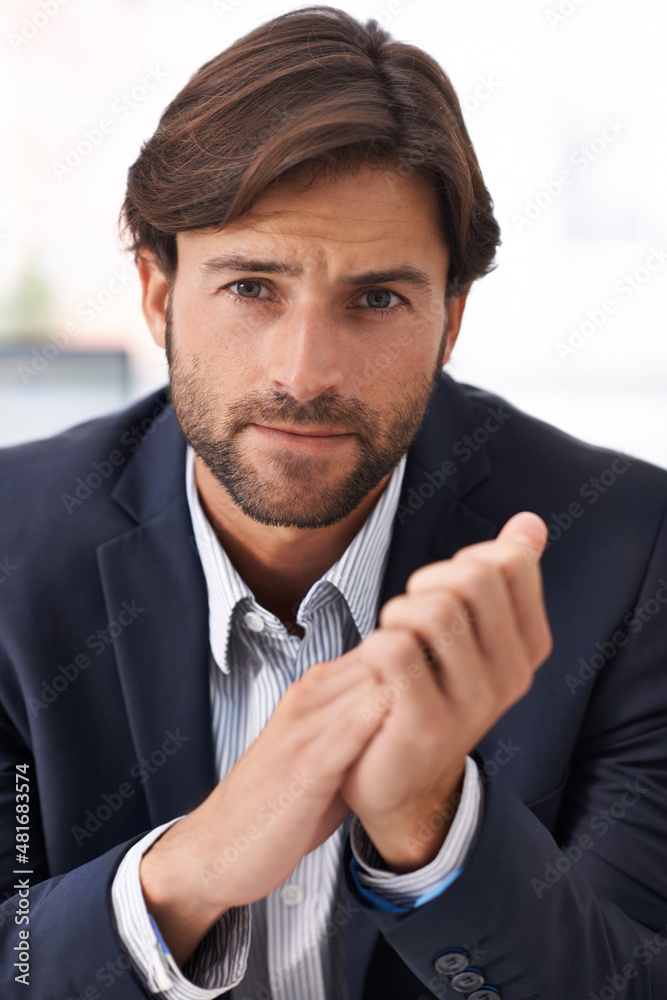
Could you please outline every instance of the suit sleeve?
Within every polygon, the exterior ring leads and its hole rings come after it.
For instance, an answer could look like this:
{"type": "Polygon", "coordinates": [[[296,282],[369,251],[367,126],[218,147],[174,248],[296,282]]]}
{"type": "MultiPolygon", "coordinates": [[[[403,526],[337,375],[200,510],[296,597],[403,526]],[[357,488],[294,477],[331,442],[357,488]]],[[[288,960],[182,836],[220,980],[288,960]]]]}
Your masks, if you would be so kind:
{"type": "Polygon", "coordinates": [[[565,786],[554,836],[515,793],[503,784],[501,773],[486,783],[479,832],[460,875],[440,896],[404,915],[372,910],[358,892],[348,872],[351,845],[345,846],[347,887],[382,932],[390,946],[436,996],[456,996],[467,989],[476,1000],[491,1000],[499,992],[504,1000],[553,1000],[567,997],[594,1000],[623,996],[624,1000],[645,1000],[667,995],[667,627],[667,532],[664,519],[640,590],[624,620],[629,642],[617,638],[616,649],[590,682],[594,685],[565,786]]]}
{"type": "Polygon", "coordinates": [[[5,1000],[29,997],[33,1000],[69,1000],[142,1000],[149,995],[136,978],[129,958],[116,930],[111,900],[111,887],[117,869],[128,849],[143,836],[136,836],[75,869],[52,877],[41,824],[38,781],[31,753],[5,708],[0,704],[0,894],[0,996],[5,1000]],[[17,822],[17,796],[28,794],[29,823],[17,822]],[[16,792],[27,783],[29,791],[16,792]],[[17,835],[25,830],[28,837],[17,835]]]}

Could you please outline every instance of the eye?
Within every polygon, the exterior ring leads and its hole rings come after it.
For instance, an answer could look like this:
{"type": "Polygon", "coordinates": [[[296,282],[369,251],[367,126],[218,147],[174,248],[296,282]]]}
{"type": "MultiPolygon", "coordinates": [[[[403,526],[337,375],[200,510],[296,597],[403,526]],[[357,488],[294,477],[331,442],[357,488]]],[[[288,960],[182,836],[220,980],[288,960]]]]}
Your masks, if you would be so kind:
{"type": "Polygon", "coordinates": [[[400,295],[388,289],[382,288],[375,288],[364,292],[360,299],[361,307],[366,311],[383,315],[402,311],[405,301],[400,295]]]}
{"type": "Polygon", "coordinates": [[[235,294],[242,298],[253,298],[255,299],[260,298],[261,289],[267,287],[263,282],[252,279],[242,279],[231,283],[224,288],[229,289],[233,289],[235,285],[238,290],[235,294]]]}

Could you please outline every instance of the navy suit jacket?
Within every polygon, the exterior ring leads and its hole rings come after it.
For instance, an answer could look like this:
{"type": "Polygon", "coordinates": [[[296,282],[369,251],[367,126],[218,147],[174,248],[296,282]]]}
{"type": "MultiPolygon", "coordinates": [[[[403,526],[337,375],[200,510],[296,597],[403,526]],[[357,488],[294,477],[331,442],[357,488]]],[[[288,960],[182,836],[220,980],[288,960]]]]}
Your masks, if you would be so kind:
{"type": "MultiPolygon", "coordinates": [[[[667,833],[667,472],[635,459],[582,443],[484,391],[457,383],[444,373],[410,451],[379,604],[404,591],[408,575],[424,564],[448,558],[464,545],[495,537],[508,517],[524,508],[539,513],[550,525],[550,542],[542,560],[546,601],[555,646],[528,695],[504,715],[475,750],[485,787],[481,827],[462,874],[439,897],[406,914],[375,910],[359,895],[349,874],[349,841],[345,858],[347,901],[339,916],[351,1000],[410,1000],[463,995],[438,955],[454,951],[506,1000],[587,1000],[621,994],[625,1000],[667,997],[667,833]]],[[[77,426],[62,435],[0,451],[0,891],[10,898],[0,907],[1,996],[50,1000],[137,1000],[147,995],[129,966],[114,924],[109,888],[125,851],[151,828],[195,808],[216,784],[208,685],[209,655],[206,585],[194,541],[184,485],[184,440],[164,390],[118,413],[77,426]],[[30,787],[29,866],[18,861],[16,791],[26,764],[30,787]],[[28,951],[30,990],[14,980],[28,951]]]]}

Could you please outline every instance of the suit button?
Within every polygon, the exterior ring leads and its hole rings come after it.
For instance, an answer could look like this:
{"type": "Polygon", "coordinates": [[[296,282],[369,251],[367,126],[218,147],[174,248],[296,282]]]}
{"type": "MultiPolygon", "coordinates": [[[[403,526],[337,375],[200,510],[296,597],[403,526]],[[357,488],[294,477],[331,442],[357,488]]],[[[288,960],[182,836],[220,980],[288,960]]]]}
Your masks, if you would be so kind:
{"type": "Polygon", "coordinates": [[[442,975],[450,975],[461,972],[469,966],[470,962],[469,958],[463,950],[448,950],[437,955],[434,961],[434,967],[437,972],[442,975]]]}
{"type": "Polygon", "coordinates": [[[498,990],[492,987],[483,987],[483,988],[474,992],[469,994],[467,1000],[499,1000],[500,994],[498,990]]]}
{"type": "Polygon", "coordinates": [[[468,968],[467,969],[453,976],[451,980],[451,986],[456,992],[465,993],[476,990],[483,986],[485,981],[484,975],[478,969],[468,968]]]}

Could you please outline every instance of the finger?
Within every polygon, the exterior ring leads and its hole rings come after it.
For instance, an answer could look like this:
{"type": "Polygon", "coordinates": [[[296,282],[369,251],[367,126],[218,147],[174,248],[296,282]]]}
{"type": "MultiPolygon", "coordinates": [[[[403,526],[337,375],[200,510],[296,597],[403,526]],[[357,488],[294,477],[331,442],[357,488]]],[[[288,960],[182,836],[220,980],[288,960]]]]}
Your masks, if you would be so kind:
{"type": "Polygon", "coordinates": [[[255,742],[245,753],[263,756],[267,745],[276,747],[271,759],[274,773],[278,777],[283,766],[289,775],[295,767],[305,768],[321,783],[313,790],[324,794],[340,780],[343,773],[357,758],[382,722],[389,707],[378,700],[383,683],[380,678],[367,674],[364,680],[351,686],[333,699],[314,708],[310,699],[311,691],[294,685],[289,689],[255,742]]]}
{"type": "Polygon", "coordinates": [[[548,539],[548,530],[546,524],[536,513],[525,511],[513,515],[503,526],[497,538],[504,540],[515,540],[527,547],[526,555],[528,559],[535,558],[539,560],[543,553],[548,539]]]}
{"type": "Polygon", "coordinates": [[[452,558],[425,565],[410,575],[406,589],[428,589],[437,572],[437,567],[455,560],[460,560],[468,555],[473,555],[503,561],[507,552],[513,552],[517,545],[530,565],[541,557],[548,539],[548,529],[543,520],[537,515],[531,512],[521,512],[509,518],[496,538],[471,544],[458,550],[452,558]]]}
{"type": "Polygon", "coordinates": [[[385,605],[380,614],[380,623],[402,627],[412,618],[415,629],[433,649],[446,648],[470,627],[477,637],[480,655],[492,663],[526,657],[523,636],[518,626],[510,593],[506,579],[498,568],[479,558],[470,557],[459,564],[451,562],[441,564],[439,585],[428,590],[414,592],[394,598],[385,605]],[[392,613],[399,610],[400,621],[392,613]]]}
{"type": "MultiPolygon", "coordinates": [[[[536,665],[542,663],[551,652],[552,642],[544,601],[541,571],[535,547],[514,537],[510,536],[476,544],[459,550],[453,558],[424,566],[411,575],[407,583],[406,592],[410,594],[423,593],[441,588],[444,580],[452,580],[450,567],[460,568],[472,560],[481,560],[501,573],[506,582],[516,623],[530,661],[536,665]]],[[[527,522],[533,522],[532,515],[527,517],[527,522]]]]}
{"type": "Polygon", "coordinates": [[[283,697],[290,702],[293,709],[298,714],[312,718],[320,711],[333,711],[338,701],[356,696],[369,684],[379,688],[382,682],[382,673],[376,665],[365,662],[361,657],[355,661],[351,659],[344,661],[334,660],[310,667],[302,677],[288,688],[283,697]]]}
{"type": "Polygon", "coordinates": [[[330,661],[322,661],[311,666],[301,678],[288,688],[288,691],[295,690],[303,692],[304,700],[308,699],[308,710],[315,710],[327,704],[347,691],[362,684],[370,678],[381,679],[381,674],[375,666],[365,662],[362,658],[354,657],[355,648],[342,656],[330,661]]]}
{"type": "Polygon", "coordinates": [[[544,599],[542,576],[539,559],[533,548],[515,539],[503,539],[499,538],[493,543],[495,547],[480,551],[462,552],[453,561],[454,565],[458,561],[461,567],[472,561],[480,561],[488,566],[503,582],[508,598],[514,625],[521,640],[525,655],[535,669],[540,666],[551,652],[552,642],[544,599]]]}
{"type": "Polygon", "coordinates": [[[382,704],[389,706],[404,692],[412,691],[413,695],[425,687],[431,700],[438,695],[438,687],[434,673],[424,655],[421,642],[412,630],[387,628],[382,627],[372,631],[358,648],[358,652],[377,673],[380,678],[379,697],[382,704]]]}
{"type": "Polygon", "coordinates": [[[490,691],[504,703],[524,693],[532,680],[532,669],[516,624],[506,586],[498,573],[489,574],[487,567],[482,567],[483,586],[475,583],[475,575],[461,570],[450,575],[457,578],[444,589],[393,598],[382,609],[380,622],[388,627],[410,629],[427,645],[436,661],[435,665],[442,690],[461,704],[471,704],[477,699],[486,699],[490,691]]]}

